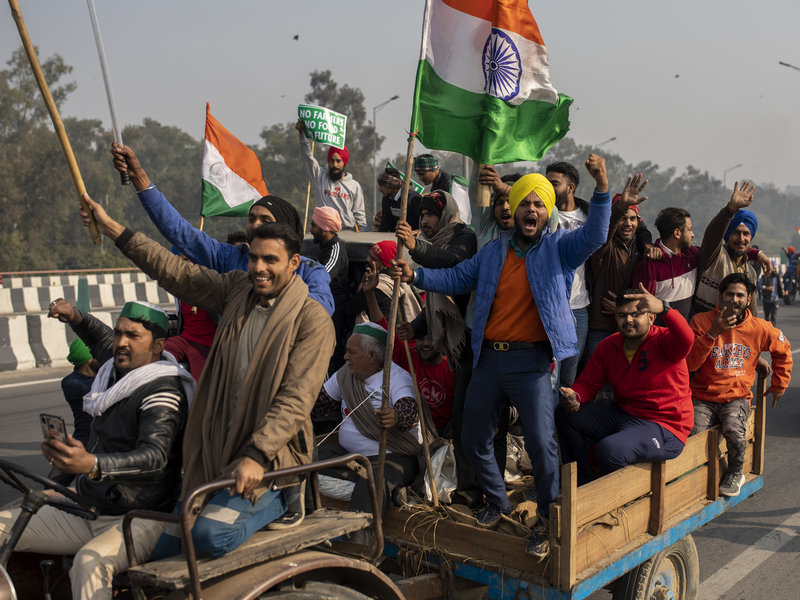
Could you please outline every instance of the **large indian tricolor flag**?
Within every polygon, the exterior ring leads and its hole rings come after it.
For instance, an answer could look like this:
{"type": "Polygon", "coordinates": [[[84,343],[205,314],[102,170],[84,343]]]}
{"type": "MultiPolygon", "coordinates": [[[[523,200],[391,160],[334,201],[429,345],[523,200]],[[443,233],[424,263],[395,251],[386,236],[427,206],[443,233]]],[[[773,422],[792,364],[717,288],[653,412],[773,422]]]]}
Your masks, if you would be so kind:
{"type": "Polygon", "coordinates": [[[426,4],[420,62],[418,68],[411,128],[427,148],[455,151],[482,163],[494,164],[523,160],[539,160],[549,148],[565,135],[569,126],[568,109],[573,99],[556,91],[550,82],[547,50],[526,0],[428,0],[426,4]]]}
{"type": "Polygon", "coordinates": [[[260,162],[254,152],[240,141],[217,121],[211,114],[207,102],[206,113],[205,142],[202,169],[202,204],[201,213],[202,217],[217,216],[246,216],[253,202],[268,194],[267,188],[263,179],[260,162]]]}

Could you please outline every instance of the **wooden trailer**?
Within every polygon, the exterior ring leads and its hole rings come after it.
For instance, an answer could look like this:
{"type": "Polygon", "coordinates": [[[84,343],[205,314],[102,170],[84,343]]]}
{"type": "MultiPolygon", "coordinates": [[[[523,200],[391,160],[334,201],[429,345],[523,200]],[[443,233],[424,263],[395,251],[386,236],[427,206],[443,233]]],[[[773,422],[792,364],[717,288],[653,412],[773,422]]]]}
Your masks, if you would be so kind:
{"type": "MultiPolygon", "coordinates": [[[[765,420],[765,379],[759,378],[756,404],[748,418],[745,468],[746,481],[738,497],[727,498],[719,496],[718,487],[723,472],[727,446],[717,427],[689,438],[681,456],[665,462],[633,465],[578,487],[575,463],[562,466],[560,497],[551,506],[551,550],[549,558],[540,562],[525,553],[527,538],[482,529],[411,509],[391,509],[383,524],[386,543],[384,553],[396,558],[399,565],[439,565],[445,572],[486,586],[490,598],[582,599],[609,585],[616,600],[661,599],[689,600],[696,598],[699,582],[698,559],[691,533],[763,487],[765,420]]],[[[408,599],[438,598],[446,595],[449,577],[434,577],[408,572],[398,585],[408,599]]]]}

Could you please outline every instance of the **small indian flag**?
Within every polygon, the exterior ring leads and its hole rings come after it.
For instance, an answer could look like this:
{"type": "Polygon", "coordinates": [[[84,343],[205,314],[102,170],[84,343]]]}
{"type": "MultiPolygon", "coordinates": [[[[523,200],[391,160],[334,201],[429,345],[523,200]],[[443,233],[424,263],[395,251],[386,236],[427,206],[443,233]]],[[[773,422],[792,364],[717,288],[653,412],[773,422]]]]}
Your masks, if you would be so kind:
{"type": "Polygon", "coordinates": [[[240,141],[217,121],[211,114],[207,102],[206,110],[205,142],[202,167],[202,202],[201,213],[202,217],[217,216],[246,216],[253,202],[268,194],[267,188],[262,175],[260,162],[254,152],[240,141]]]}
{"type": "Polygon", "coordinates": [[[549,148],[565,135],[569,126],[568,109],[573,99],[557,92],[550,82],[547,50],[526,0],[427,0],[424,20],[421,54],[418,68],[411,128],[427,148],[455,151],[482,163],[493,164],[523,160],[539,160],[549,148]]]}

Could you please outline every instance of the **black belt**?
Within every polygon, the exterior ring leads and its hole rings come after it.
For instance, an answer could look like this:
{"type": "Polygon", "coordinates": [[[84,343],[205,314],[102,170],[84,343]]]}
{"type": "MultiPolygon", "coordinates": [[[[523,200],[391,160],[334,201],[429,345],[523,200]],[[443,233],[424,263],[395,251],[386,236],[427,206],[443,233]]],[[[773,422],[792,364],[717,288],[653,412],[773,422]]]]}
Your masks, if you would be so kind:
{"type": "Polygon", "coordinates": [[[498,341],[484,340],[481,347],[501,352],[513,350],[523,350],[539,348],[543,344],[547,342],[512,342],[498,341]]]}

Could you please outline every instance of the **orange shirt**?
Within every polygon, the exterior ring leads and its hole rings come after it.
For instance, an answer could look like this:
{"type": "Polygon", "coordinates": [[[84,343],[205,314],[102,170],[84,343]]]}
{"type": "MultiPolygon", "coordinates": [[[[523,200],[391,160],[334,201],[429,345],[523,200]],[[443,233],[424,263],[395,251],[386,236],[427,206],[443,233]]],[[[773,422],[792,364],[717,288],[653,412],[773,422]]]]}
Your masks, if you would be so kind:
{"type": "Polygon", "coordinates": [[[718,313],[718,308],[711,311],[696,314],[690,324],[695,336],[694,343],[686,361],[690,372],[695,372],[691,382],[692,399],[718,403],[725,403],[737,399],[752,399],[752,386],[756,376],[755,368],[760,354],[765,351],[770,352],[772,368],[771,386],[776,389],[785,390],[790,382],[793,362],[790,344],[782,332],[766,321],[755,317],[748,311],[743,321],[714,339],[706,335],[718,313]]]}
{"type": "Polygon", "coordinates": [[[484,332],[484,339],[495,341],[518,342],[548,341],[529,283],[525,266],[525,257],[519,258],[512,246],[509,250],[505,260],[484,332]]]}

